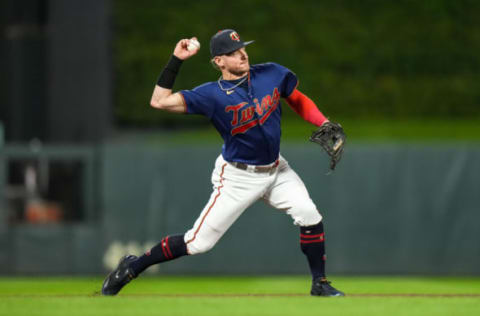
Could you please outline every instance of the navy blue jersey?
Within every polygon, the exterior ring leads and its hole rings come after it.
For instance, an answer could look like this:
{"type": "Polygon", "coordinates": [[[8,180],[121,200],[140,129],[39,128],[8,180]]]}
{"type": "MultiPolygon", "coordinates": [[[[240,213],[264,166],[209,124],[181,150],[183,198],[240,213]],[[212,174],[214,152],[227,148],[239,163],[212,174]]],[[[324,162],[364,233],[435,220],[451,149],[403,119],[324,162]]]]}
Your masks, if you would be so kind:
{"type": "MultiPolygon", "coordinates": [[[[270,164],[279,158],[281,130],[281,111],[280,98],[288,97],[296,87],[298,81],[296,75],[288,69],[275,63],[265,63],[251,66],[248,76],[248,82],[246,89],[239,87],[229,91],[223,91],[217,82],[208,82],[193,89],[180,91],[185,101],[187,113],[192,114],[200,114],[209,118],[224,140],[222,155],[226,161],[239,162],[256,165],[270,164]]],[[[224,88],[234,87],[234,83],[222,80],[221,83],[224,88]]]]}

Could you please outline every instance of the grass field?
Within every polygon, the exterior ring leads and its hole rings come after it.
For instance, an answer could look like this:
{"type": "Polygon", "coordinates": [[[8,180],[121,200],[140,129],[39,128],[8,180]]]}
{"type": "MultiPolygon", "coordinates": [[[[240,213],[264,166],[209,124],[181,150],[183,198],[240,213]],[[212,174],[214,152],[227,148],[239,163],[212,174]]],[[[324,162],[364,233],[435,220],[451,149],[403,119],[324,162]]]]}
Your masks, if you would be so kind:
{"type": "Polygon", "coordinates": [[[116,297],[104,297],[97,294],[103,279],[93,277],[63,278],[58,277],[44,278],[0,278],[0,315],[188,315],[192,316],[220,315],[224,316],[235,315],[384,315],[480,315],[480,278],[386,277],[333,277],[333,285],[346,292],[347,296],[342,298],[326,298],[312,297],[308,295],[309,280],[307,276],[255,277],[170,277],[146,277],[140,278],[129,285],[116,297]]]}

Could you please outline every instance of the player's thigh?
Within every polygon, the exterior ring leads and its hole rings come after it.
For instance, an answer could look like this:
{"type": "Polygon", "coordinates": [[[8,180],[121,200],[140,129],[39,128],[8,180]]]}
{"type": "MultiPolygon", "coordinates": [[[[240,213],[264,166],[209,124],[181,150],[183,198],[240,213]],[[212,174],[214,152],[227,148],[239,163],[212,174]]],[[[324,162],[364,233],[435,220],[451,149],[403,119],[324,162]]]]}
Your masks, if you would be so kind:
{"type": "Polygon", "coordinates": [[[244,171],[240,170],[225,162],[221,159],[221,163],[216,169],[212,175],[213,190],[209,200],[205,206],[198,220],[203,221],[214,229],[221,230],[228,229],[233,223],[244,211],[247,208],[256,201],[261,198],[265,189],[270,184],[266,181],[262,181],[262,179],[253,177],[244,171]]]}
{"type": "Polygon", "coordinates": [[[216,167],[212,175],[212,181],[214,188],[209,200],[192,227],[185,235],[185,240],[191,254],[204,252],[210,250],[228,229],[248,207],[261,197],[268,184],[260,182],[252,184],[252,179],[227,163],[224,163],[216,167]]]}
{"type": "Polygon", "coordinates": [[[272,206],[280,210],[283,210],[293,218],[295,225],[306,226],[314,225],[321,221],[322,217],[319,212],[315,204],[312,200],[304,183],[295,171],[285,162],[279,167],[278,175],[275,182],[263,197],[265,201],[272,206]]]}

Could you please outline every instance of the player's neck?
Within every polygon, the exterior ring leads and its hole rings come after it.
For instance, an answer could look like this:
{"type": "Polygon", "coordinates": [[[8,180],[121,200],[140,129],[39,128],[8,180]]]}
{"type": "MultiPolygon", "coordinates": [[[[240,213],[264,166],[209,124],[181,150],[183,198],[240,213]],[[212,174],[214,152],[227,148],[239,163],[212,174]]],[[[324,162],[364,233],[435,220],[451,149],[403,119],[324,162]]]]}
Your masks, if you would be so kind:
{"type": "Polygon", "coordinates": [[[223,71],[222,74],[222,79],[225,80],[234,80],[239,79],[247,75],[248,73],[248,71],[246,72],[235,74],[227,71],[223,71]]]}

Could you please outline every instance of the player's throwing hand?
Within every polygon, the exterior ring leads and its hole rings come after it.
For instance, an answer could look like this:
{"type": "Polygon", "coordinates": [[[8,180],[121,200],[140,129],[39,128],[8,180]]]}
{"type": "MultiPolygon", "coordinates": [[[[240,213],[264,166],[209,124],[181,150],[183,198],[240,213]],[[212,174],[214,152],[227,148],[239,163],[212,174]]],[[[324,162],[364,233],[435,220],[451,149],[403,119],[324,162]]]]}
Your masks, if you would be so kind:
{"type": "Polygon", "coordinates": [[[183,39],[181,40],[177,43],[173,54],[177,57],[182,60],[185,60],[196,54],[199,51],[200,47],[198,46],[193,49],[189,50],[189,45],[191,41],[196,41],[198,44],[198,41],[196,37],[192,37],[191,39],[183,39]]]}

